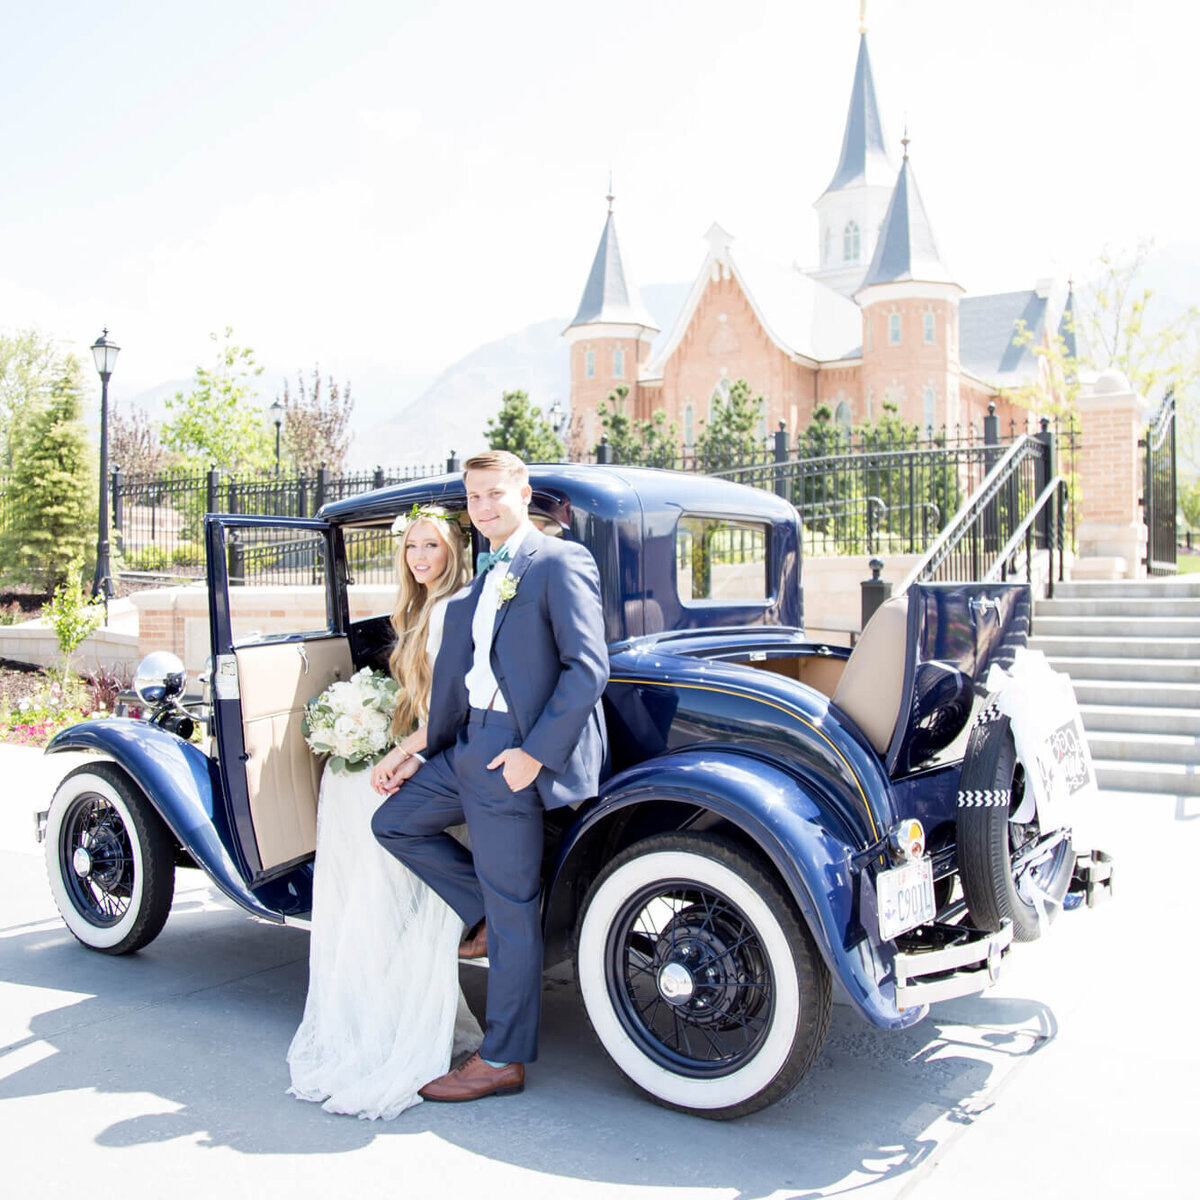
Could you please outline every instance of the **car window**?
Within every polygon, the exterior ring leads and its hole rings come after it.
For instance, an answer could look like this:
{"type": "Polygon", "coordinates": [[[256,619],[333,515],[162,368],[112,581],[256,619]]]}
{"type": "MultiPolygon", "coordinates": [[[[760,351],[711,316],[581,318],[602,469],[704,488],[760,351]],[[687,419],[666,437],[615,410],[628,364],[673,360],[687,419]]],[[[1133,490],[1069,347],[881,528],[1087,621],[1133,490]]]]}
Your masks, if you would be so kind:
{"type": "Polygon", "coordinates": [[[328,606],[326,537],[322,531],[278,526],[245,526],[227,530],[226,551],[233,639],[235,645],[251,645],[277,638],[302,634],[327,636],[332,626],[328,606]]]}
{"type": "Polygon", "coordinates": [[[681,602],[708,600],[726,602],[765,602],[769,599],[767,567],[767,528],[765,524],[696,516],[682,516],[676,527],[675,554],[677,591],[681,602]]]}

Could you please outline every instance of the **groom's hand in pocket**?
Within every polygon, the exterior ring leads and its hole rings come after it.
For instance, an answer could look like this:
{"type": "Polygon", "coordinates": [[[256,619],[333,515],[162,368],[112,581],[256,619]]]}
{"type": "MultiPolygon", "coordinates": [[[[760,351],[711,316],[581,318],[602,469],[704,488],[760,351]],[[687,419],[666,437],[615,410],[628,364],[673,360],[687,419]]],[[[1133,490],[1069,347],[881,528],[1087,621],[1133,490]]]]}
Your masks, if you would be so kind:
{"type": "Polygon", "coordinates": [[[504,750],[488,763],[488,770],[502,768],[505,782],[512,792],[518,792],[532,785],[542,767],[542,763],[518,747],[504,750]]]}

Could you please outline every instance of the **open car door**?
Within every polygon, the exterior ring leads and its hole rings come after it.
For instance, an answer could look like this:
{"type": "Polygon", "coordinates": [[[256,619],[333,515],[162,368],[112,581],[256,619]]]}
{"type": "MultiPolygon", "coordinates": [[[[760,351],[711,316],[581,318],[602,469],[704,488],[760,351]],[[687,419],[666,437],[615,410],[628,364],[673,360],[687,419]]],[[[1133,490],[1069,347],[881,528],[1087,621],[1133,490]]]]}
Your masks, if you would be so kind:
{"type": "Polygon", "coordinates": [[[212,515],[205,517],[212,662],[213,737],[231,823],[242,853],[242,865],[250,887],[259,885],[311,858],[315,850],[316,814],[321,765],[304,741],[301,726],[305,704],[336,680],[349,678],[353,671],[347,628],[345,583],[335,559],[332,526],[321,520],[212,515]]]}

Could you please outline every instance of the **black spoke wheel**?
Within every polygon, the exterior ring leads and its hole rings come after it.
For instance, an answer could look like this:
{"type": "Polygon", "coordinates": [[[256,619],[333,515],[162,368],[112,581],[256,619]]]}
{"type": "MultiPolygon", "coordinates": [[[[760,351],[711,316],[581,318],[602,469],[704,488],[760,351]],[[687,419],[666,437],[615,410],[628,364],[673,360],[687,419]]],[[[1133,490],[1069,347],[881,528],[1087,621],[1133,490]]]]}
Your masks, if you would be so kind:
{"type": "Polygon", "coordinates": [[[120,769],[108,762],[76,768],[58,787],[48,812],[45,849],[48,878],[59,911],[72,934],[87,947],[113,955],[130,953],[148,944],[161,931],[170,909],[174,883],[174,855],[171,835],[153,807],[120,769]]]}
{"type": "Polygon", "coordinates": [[[787,1093],[809,1069],[827,1031],[830,1008],[830,978],[793,903],[757,860],[738,847],[712,836],[672,834],[647,839],[618,855],[592,885],[579,919],[576,975],[588,1019],[609,1056],[634,1083],[665,1106],[716,1118],[736,1117],[768,1105],[787,1093]]]}

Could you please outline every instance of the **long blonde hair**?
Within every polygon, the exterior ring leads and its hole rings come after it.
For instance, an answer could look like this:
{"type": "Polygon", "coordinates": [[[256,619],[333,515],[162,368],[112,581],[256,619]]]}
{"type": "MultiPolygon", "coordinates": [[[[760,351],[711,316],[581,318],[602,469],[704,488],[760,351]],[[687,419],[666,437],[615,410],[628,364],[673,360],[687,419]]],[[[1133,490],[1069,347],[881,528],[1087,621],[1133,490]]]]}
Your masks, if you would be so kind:
{"type": "Polygon", "coordinates": [[[393,738],[404,736],[422,719],[427,719],[432,681],[432,671],[426,653],[430,617],[436,602],[457,592],[471,577],[465,537],[455,517],[439,505],[415,508],[397,533],[396,568],[399,584],[395,605],[390,619],[397,639],[389,658],[389,669],[399,686],[398,704],[392,720],[393,738]],[[445,568],[440,577],[426,587],[417,581],[407,563],[405,550],[410,532],[421,522],[430,525],[447,546],[449,552],[445,568]]]}

